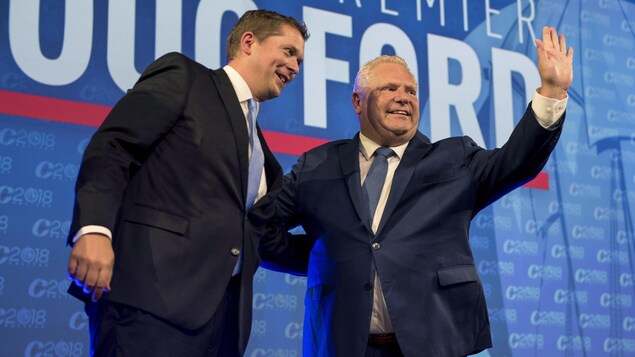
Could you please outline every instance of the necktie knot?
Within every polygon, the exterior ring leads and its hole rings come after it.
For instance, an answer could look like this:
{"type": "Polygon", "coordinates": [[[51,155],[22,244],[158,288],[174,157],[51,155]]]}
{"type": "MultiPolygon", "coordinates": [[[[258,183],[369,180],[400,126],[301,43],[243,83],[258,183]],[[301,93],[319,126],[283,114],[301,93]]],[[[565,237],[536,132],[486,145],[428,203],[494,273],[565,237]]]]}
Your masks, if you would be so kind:
{"type": "Polygon", "coordinates": [[[375,150],[375,156],[384,156],[382,157],[388,158],[395,154],[393,150],[391,148],[387,147],[380,147],[375,150]]]}
{"type": "Polygon", "coordinates": [[[256,109],[256,101],[254,98],[250,98],[247,103],[248,103],[248,108],[249,114],[247,115],[255,115],[256,109]]]}

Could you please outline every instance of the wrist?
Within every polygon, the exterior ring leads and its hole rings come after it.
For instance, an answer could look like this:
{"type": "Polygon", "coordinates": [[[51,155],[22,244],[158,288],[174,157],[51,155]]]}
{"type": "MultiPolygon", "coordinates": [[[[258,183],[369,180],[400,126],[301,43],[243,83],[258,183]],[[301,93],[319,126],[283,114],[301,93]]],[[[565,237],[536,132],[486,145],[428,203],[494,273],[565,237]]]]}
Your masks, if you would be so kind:
{"type": "Polygon", "coordinates": [[[548,85],[544,85],[539,88],[538,89],[538,93],[546,97],[559,100],[563,100],[563,99],[567,98],[567,90],[557,86],[548,85]]]}

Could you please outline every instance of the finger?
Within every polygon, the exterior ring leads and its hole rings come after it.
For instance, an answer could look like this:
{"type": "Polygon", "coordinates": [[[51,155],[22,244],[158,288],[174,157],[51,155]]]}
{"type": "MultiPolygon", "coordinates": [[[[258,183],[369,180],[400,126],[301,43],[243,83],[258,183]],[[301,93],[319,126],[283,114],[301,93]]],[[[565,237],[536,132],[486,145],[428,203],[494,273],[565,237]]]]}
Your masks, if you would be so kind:
{"type": "Polygon", "coordinates": [[[69,258],[67,272],[69,279],[73,280],[75,278],[78,264],[78,261],[71,255],[69,258]]]}
{"type": "Polygon", "coordinates": [[[93,267],[89,268],[86,277],[84,281],[84,292],[87,293],[94,291],[95,287],[96,287],[100,272],[100,270],[93,266],[93,267]]]}
{"type": "Polygon", "coordinates": [[[103,295],[103,288],[95,288],[95,289],[93,292],[91,299],[93,302],[97,302],[103,295]]]}
{"type": "Polygon", "coordinates": [[[574,51],[573,47],[569,47],[567,54],[567,58],[572,61],[573,59],[574,51]]]}
{"type": "Polygon", "coordinates": [[[540,49],[544,49],[544,45],[543,41],[542,41],[539,39],[535,39],[535,43],[537,48],[540,49]]]}
{"type": "Polygon", "coordinates": [[[566,55],[567,51],[566,44],[565,36],[562,34],[560,34],[559,37],[559,41],[560,51],[564,54],[566,55]]]}
{"type": "Polygon", "coordinates": [[[88,268],[86,264],[79,261],[78,264],[74,278],[74,280],[78,285],[83,286],[86,278],[88,268]]]}
{"type": "Polygon", "coordinates": [[[110,282],[112,274],[112,271],[108,269],[104,269],[100,272],[98,281],[93,291],[92,300],[95,301],[99,300],[103,295],[103,293],[110,291],[110,282]]]}
{"type": "Polygon", "coordinates": [[[551,39],[550,30],[550,28],[544,25],[543,30],[542,40],[546,48],[548,46],[551,39]]]}
{"type": "Polygon", "coordinates": [[[560,49],[556,48],[556,44],[558,44],[558,36],[556,31],[555,28],[551,27],[550,29],[550,33],[551,43],[553,48],[559,51],[559,50],[560,49]]]}

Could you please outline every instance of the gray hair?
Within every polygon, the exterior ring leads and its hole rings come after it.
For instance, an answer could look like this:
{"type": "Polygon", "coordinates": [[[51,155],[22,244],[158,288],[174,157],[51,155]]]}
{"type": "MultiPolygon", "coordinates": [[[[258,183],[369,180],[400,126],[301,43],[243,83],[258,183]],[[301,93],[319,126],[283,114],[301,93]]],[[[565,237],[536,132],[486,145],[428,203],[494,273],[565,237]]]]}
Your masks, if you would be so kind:
{"type": "Polygon", "coordinates": [[[368,82],[372,76],[372,72],[375,67],[380,64],[389,63],[393,63],[401,65],[411,74],[414,80],[414,76],[408,66],[404,59],[398,56],[394,55],[381,55],[365,63],[359,70],[355,78],[353,90],[355,93],[361,90],[365,91],[368,82]]]}

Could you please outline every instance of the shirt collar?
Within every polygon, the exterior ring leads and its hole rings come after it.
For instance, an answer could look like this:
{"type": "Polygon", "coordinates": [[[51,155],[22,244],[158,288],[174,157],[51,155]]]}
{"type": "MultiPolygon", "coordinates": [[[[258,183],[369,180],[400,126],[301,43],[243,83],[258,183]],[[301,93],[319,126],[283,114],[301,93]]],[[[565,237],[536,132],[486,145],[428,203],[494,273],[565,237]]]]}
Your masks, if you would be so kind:
{"type": "MultiPolygon", "coordinates": [[[[235,69],[228,65],[222,67],[228,76],[236,94],[240,103],[241,103],[250,99],[253,98],[252,92],[247,84],[243,78],[235,69]]],[[[260,103],[256,99],[257,107],[260,103]]]]}
{"type": "MultiPolygon", "coordinates": [[[[369,161],[370,157],[380,145],[376,143],[364,135],[360,131],[359,135],[360,141],[360,151],[364,157],[369,161]]],[[[397,146],[390,147],[395,153],[397,157],[401,160],[408,145],[409,141],[405,143],[397,146]]]]}

